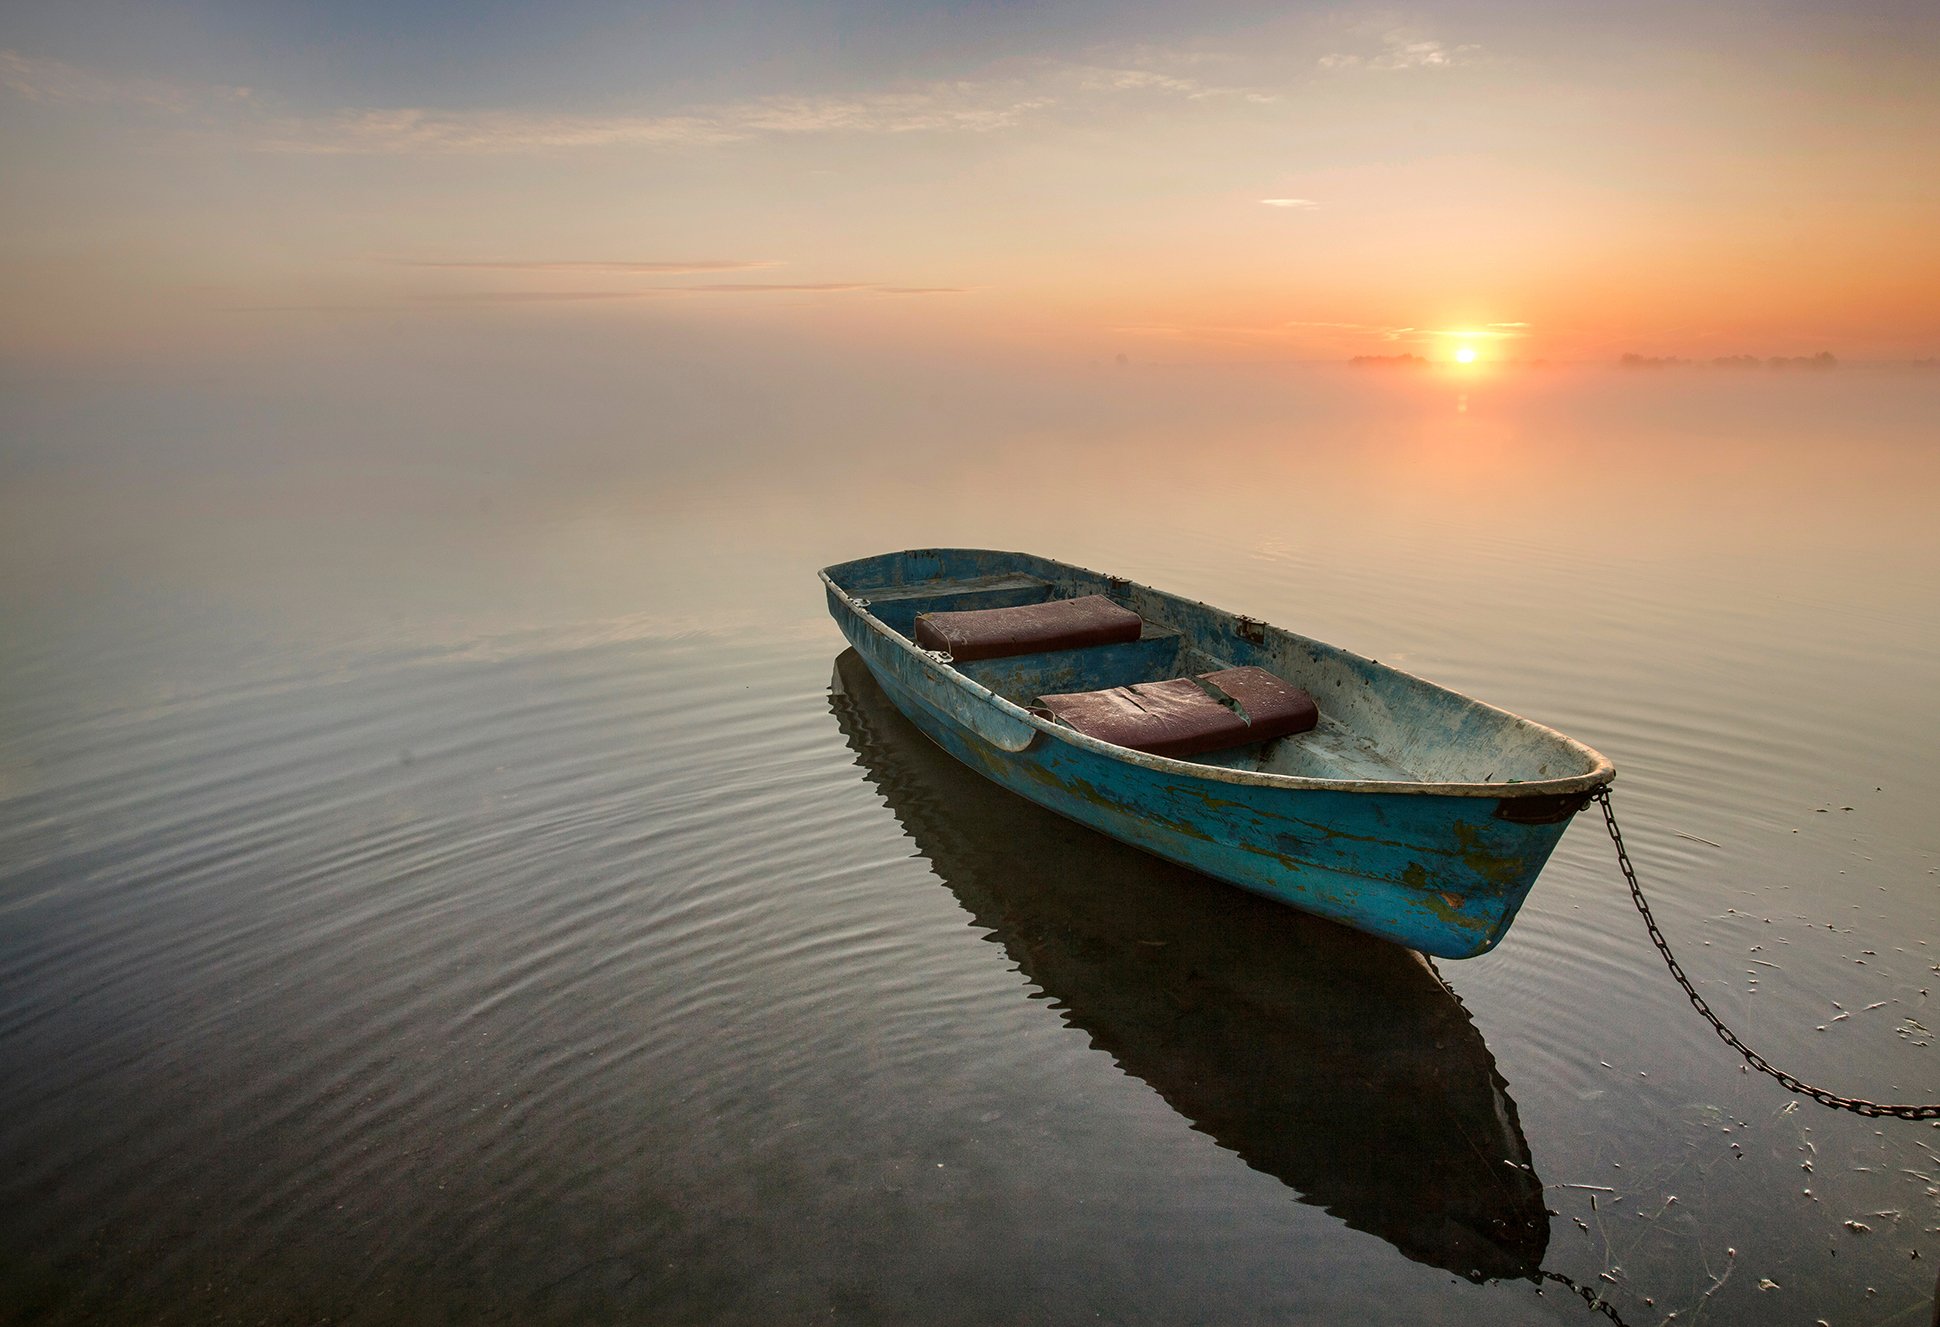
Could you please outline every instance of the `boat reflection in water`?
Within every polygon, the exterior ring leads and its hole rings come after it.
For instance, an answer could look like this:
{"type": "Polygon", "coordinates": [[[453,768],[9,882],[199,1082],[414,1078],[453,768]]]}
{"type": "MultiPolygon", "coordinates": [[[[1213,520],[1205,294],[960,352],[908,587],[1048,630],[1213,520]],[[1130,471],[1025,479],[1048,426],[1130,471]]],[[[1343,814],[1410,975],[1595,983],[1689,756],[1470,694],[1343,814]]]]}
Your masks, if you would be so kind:
{"type": "Polygon", "coordinates": [[[1475,1280],[1537,1277],[1549,1234],[1543,1193],[1505,1083],[1462,1005],[1421,955],[1228,887],[1095,834],[988,783],[932,744],[894,708],[852,649],[836,659],[830,703],[862,769],[942,880],[1033,983],[1062,1007],[1065,1018],[1216,1142],[1354,1228],[1385,1239],[1410,1258],[1475,1280]]]}

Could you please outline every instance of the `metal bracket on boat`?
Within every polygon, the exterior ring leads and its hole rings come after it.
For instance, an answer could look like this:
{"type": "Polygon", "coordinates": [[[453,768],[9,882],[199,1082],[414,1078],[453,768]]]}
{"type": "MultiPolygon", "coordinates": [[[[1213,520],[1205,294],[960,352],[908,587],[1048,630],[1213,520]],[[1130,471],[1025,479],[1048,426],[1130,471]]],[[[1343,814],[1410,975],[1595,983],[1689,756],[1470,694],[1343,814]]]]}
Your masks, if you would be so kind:
{"type": "Polygon", "coordinates": [[[1245,616],[1236,616],[1235,621],[1235,631],[1240,638],[1252,644],[1261,645],[1265,644],[1265,632],[1267,624],[1260,620],[1245,616]]]}
{"type": "Polygon", "coordinates": [[[1123,577],[1106,576],[1107,596],[1114,600],[1119,600],[1126,596],[1131,583],[1123,577]]]}
{"type": "Polygon", "coordinates": [[[922,651],[936,663],[947,666],[954,664],[954,656],[947,651],[935,650],[922,651]]]}
{"type": "Polygon", "coordinates": [[[869,608],[871,602],[868,598],[861,596],[851,596],[851,606],[858,610],[865,610],[869,608]]]}

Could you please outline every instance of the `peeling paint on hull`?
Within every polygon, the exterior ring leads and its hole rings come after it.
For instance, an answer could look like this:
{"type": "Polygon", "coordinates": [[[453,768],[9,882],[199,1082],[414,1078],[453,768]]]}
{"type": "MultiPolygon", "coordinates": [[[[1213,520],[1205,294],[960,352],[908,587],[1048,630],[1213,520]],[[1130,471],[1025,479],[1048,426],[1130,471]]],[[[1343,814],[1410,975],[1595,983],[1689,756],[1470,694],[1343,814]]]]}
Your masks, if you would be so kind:
{"type": "MultiPolygon", "coordinates": [[[[1484,953],[1501,940],[1566,826],[1568,811],[1533,822],[1503,813],[1504,802],[1548,799],[1571,808],[1615,775],[1607,760],[1557,734],[1376,664],[1369,687],[1397,677],[1395,705],[1420,703],[1424,689],[1548,739],[1578,767],[1516,786],[1292,777],[1147,756],[1074,734],[1026,711],[922,650],[868,609],[867,589],[852,594],[846,586],[883,574],[888,559],[869,559],[825,571],[831,614],[887,695],[926,735],[966,765],[1023,797],[1123,842],[1225,881],[1433,955],[1460,959],[1484,953]]],[[[946,577],[1010,563],[1057,576],[1058,591],[1083,590],[1088,576],[1130,602],[1150,621],[1194,633],[1190,640],[1272,667],[1274,651],[1315,646],[1299,637],[1115,579],[1041,559],[971,550],[929,550],[887,558],[935,560],[946,577]]],[[[1452,724],[1475,721],[1464,712],[1452,724]]]]}

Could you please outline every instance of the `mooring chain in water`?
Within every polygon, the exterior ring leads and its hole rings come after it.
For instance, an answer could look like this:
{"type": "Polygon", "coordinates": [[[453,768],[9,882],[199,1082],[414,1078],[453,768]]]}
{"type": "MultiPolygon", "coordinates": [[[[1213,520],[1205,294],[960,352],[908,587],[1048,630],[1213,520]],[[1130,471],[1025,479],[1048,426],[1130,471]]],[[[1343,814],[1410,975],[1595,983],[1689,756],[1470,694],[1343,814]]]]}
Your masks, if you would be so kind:
{"type": "Polygon", "coordinates": [[[1592,798],[1600,803],[1611,839],[1634,903],[1645,923],[1651,939],[1673,975],[1699,1013],[1708,1021],[1719,1037],[1740,1054],[1747,1064],[1774,1079],[1792,1092],[1807,1096],[1827,1106],[1852,1111],[1867,1117],[1893,1117],[1911,1120],[1940,1119],[1940,1104],[1882,1104],[1863,1099],[1841,1096],[1810,1084],[1773,1066],[1749,1047],[1719,1019],[1693,985],[1674,956],[1652,914],[1626,850],[1612,807],[1608,785],[1598,788],[1592,798]]]}
{"type": "Polygon", "coordinates": [[[1614,1306],[1595,1291],[1564,1274],[1544,1269],[1539,1274],[1542,1279],[1560,1284],[1582,1299],[1591,1310],[1604,1316],[1621,1327],[1627,1327],[1614,1306]]]}

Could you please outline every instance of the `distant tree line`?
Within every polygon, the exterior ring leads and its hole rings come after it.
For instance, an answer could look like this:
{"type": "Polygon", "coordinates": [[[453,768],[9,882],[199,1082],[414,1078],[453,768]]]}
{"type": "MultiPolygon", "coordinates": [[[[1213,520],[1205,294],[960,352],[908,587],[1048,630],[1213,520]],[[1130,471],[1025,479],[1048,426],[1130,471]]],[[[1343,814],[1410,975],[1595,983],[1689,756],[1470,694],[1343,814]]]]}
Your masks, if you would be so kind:
{"type": "Polygon", "coordinates": [[[1762,359],[1751,355],[1736,355],[1716,357],[1708,361],[1687,359],[1679,357],[1657,357],[1628,353],[1621,356],[1617,363],[1625,369],[1651,369],[1692,366],[1734,369],[1808,370],[1819,371],[1838,368],[1838,360],[1829,351],[1810,356],[1776,356],[1762,359]]]}

